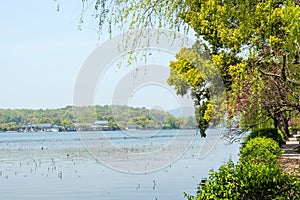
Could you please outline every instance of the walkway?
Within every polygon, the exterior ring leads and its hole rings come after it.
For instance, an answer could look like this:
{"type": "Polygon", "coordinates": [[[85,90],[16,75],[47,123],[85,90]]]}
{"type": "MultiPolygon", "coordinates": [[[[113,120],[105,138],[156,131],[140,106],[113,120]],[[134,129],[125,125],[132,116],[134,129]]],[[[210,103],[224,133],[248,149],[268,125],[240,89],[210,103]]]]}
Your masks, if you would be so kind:
{"type": "Polygon", "coordinates": [[[300,175],[300,167],[299,169],[300,161],[300,154],[298,153],[297,152],[297,147],[299,146],[299,142],[298,138],[300,138],[300,134],[298,134],[293,136],[287,140],[285,145],[282,145],[282,149],[284,152],[281,158],[280,159],[280,163],[282,164],[284,171],[288,172],[295,175],[300,175]]]}

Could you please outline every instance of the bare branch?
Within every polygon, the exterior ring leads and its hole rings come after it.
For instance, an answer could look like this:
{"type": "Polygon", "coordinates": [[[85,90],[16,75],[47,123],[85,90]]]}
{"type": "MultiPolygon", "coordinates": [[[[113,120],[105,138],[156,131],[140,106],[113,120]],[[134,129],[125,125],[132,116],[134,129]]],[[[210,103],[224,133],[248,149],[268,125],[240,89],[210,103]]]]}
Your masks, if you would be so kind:
{"type": "MultiPolygon", "coordinates": [[[[259,71],[260,72],[264,75],[278,77],[278,78],[282,78],[282,76],[278,74],[267,72],[264,71],[260,69],[258,69],[259,71]]],[[[300,82],[295,80],[293,80],[287,77],[286,80],[286,81],[300,86],[300,82]]]]}

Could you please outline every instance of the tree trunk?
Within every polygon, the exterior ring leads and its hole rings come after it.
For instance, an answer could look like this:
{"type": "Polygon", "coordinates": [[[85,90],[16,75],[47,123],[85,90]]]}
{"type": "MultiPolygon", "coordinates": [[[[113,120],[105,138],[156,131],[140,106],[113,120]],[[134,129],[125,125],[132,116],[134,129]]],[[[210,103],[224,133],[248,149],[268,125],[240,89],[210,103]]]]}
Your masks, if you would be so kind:
{"type": "Polygon", "coordinates": [[[274,128],[277,129],[278,129],[279,122],[278,121],[275,116],[274,118],[272,118],[274,122],[274,128]]]}
{"type": "Polygon", "coordinates": [[[283,118],[283,131],[286,137],[290,137],[291,136],[289,130],[288,122],[289,120],[284,117],[283,118]]]}

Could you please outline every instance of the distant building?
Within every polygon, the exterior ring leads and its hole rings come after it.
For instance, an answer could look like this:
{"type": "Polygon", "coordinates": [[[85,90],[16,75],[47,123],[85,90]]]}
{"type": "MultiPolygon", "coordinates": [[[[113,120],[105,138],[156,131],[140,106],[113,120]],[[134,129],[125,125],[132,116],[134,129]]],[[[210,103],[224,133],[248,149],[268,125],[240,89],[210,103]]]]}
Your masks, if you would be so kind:
{"type": "Polygon", "coordinates": [[[99,125],[105,125],[109,123],[107,120],[100,120],[95,122],[94,123],[94,124],[99,125]]]}
{"type": "Polygon", "coordinates": [[[112,130],[112,127],[111,127],[106,124],[110,123],[106,120],[100,120],[96,121],[92,123],[74,123],[74,127],[75,126],[77,131],[108,131],[112,130]]]}
{"type": "Polygon", "coordinates": [[[22,126],[22,131],[27,132],[57,132],[61,131],[61,127],[59,127],[59,126],[47,123],[43,123],[41,124],[27,124],[22,126]]]}

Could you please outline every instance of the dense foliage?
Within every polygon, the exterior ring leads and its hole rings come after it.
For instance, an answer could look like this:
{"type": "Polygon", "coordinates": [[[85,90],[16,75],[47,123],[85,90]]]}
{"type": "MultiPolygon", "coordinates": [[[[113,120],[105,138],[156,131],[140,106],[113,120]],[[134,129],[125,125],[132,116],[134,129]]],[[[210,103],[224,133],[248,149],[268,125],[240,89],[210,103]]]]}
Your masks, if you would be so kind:
{"type": "MultiPolygon", "coordinates": [[[[192,0],[187,0],[188,10],[180,14],[180,17],[194,29],[200,41],[204,40],[203,44],[206,46],[213,62],[220,71],[222,77],[227,91],[227,106],[229,119],[235,116],[241,116],[242,125],[246,128],[253,127],[270,119],[274,121],[275,128],[280,128],[286,136],[289,136],[288,122],[300,112],[299,100],[300,94],[300,84],[299,80],[300,76],[298,68],[299,61],[300,35],[299,29],[300,19],[300,6],[296,4],[291,0],[276,0],[260,1],[254,0],[246,1],[192,0]]],[[[186,64],[177,59],[178,66],[181,62],[181,68],[177,66],[177,72],[182,74],[182,69],[186,69],[186,64]]],[[[189,62],[193,65],[197,68],[196,64],[189,62]]],[[[194,73],[200,73],[199,70],[194,73]]]]}
{"type": "Polygon", "coordinates": [[[135,125],[140,128],[155,129],[175,129],[179,128],[186,129],[195,129],[195,123],[193,117],[179,117],[177,118],[169,113],[157,110],[151,110],[144,108],[138,108],[123,106],[103,106],[95,105],[97,106],[83,107],[79,107],[75,108],[70,106],[58,109],[7,109],[0,109],[0,131],[11,131],[16,130],[26,124],[35,124],[48,123],[66,127],[72,127],[74,123],[85,124],[94,122],[98,120],[108,120],[108,125],[116,129],[123,128],[127,125],[135,125]]]}
{"type": "Polygon", "coordinates": [[[281,150],[278,144],[273,140],[269,138],[262,138],[258,137],[248,141],[241,151],[240,160],[238,164],[230,162],[220,167],[219,171],[211,171],[208,179],[204,179],[202,183],[198,186],[197,197],[186,195],[187,199],[191,200],[214,199],[247,199],[251,200],[260,199],[300,199],[300,180],[283,171],[279,163],[278,159],[281,154],[281,150]]]}
{"type": "Polygon", "coordinates": [[[246,164],[244,163],[264,164],[277,163],[279,158],[282,153],[282,151],[278,144],[272,139],[270,138],[255,137],[255,138],[249,140],[243,148],[241,149],[240,154],[240,163],[246,164]]]}
{"type": "Polygon", "coordinates": [[[224,90],[223,92],[224,86],[221,76],[218,70],[210,59],[209,52],[203,43],[197,42],[190,48],[183,48],[176,56],[177,61],[171,61],[170,66],[170,75],[168,79],[168,84],[174,86],[178,94],[183,96],[190,92],[194,101],[195,115],[198,127],[202,136],[205,136],[205,131],[211,122],[211,125],[218,125],[221,120],[224,116],[221,106],[225,100],[224,90]]]}
{"type": "Polygon", "coordinates": [[[263,128],[261,129],[257,129],[252,131],[247,137],[245,143],[251,139],[258,137],[263,137],[270,138],[277,142],[280,146],[283,144],[285,144],[285,139],[283,134],[278,130],[274,128],[263,128]]]}

